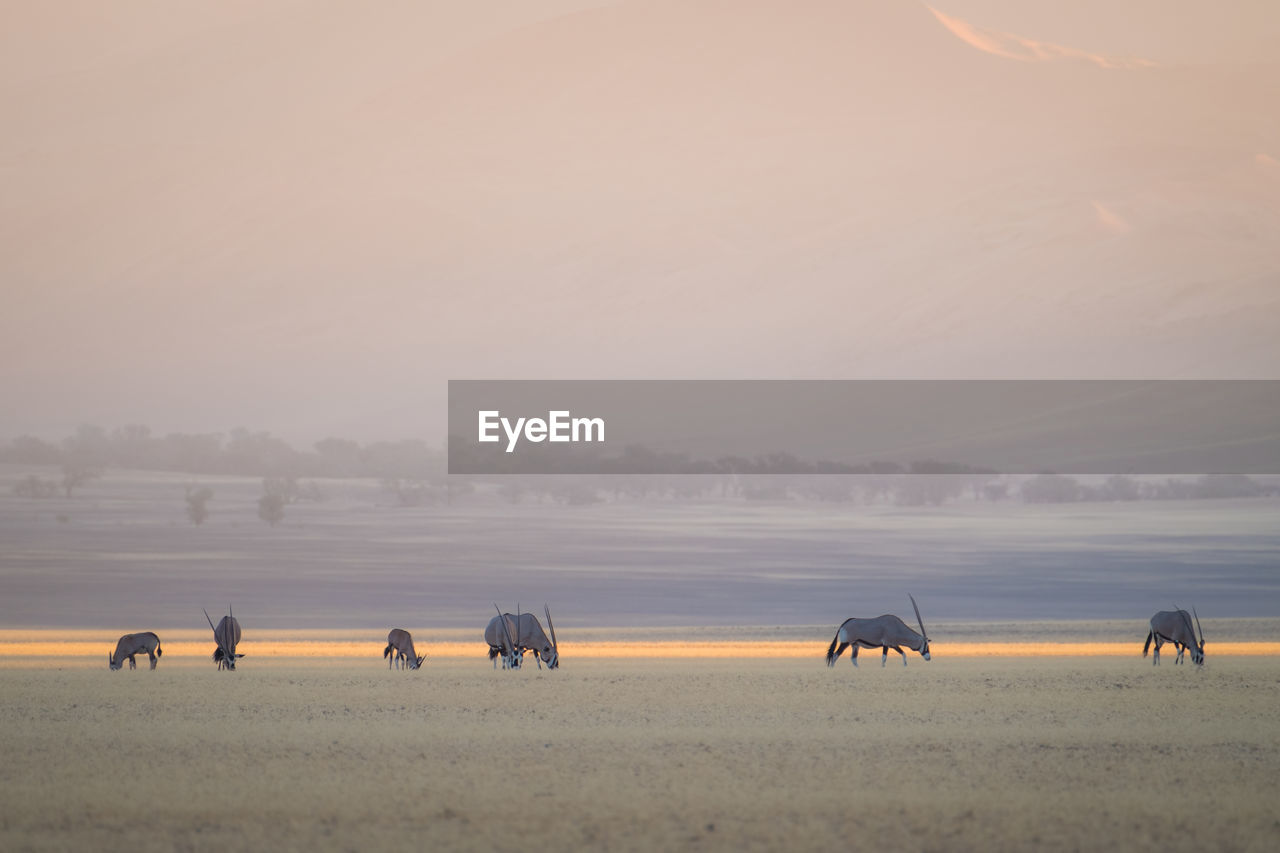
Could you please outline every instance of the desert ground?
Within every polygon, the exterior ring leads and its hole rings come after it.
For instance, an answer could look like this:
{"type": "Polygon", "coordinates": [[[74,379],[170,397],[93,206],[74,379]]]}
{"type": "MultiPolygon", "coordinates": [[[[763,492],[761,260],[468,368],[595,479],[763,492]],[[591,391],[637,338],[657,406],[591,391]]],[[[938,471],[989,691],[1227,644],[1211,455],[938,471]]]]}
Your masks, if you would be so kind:
{"type": "Polygon", "coordinates": [[[328,500],[292,505],[276,528],[255,518],[261,483],[253,478],[201,478],[216,490],[211,518],[198,528],[184,519],[182,475],[113,471],[71,496],[35,501],[0,492],[0,850],[298,849],[556,849],[1257,850],[1280,848],[1280,632],[1275,499],[1057,506],[1010,503],[937,507],[669,502],[567,506],[536,502],[505,505],[478,494],[456,505],[395,507],[375,482],[320,482],[328,500]],[[912,620],[908,592],[919,600],[934,656],[881,667],[875,651],[825,667],[825,648],[843,618],[893,612],[912,620]],[[481,636],[496,599],[506,609],[552,607],[565,661],[559,671],[492,669],[481,636]],[[1197,606],[1208,645],[1206,666],[1153,666],[1140,653],[1152,611],[1197,606]],[[166,650],[156,670],[109,672],[102,659],[123,632],[156,630],[166,650]],[[215,672],[204,606],[216,620],[231,605],[245,629],[237,672],[215,672]],[[428,658],[422,672],[389,671],[380,655],[390,626],[409,628],[428,658]]]}
{"type": "Polygon", "coordinates": [[[1274,656],[1216,656],[1203,667],[1148,664],[1139,657],[955,657],[939,645],[932,660],[879,666],[878,655],[828,669],[821,660],[763,655],[710,658],[573,656],[564,638],[566,661],[560,670],[495,671],[481,657],[430,657],[421,672],[391,671],[375,658],[245,658],[235,673],[216,673],[206,657],[163,657],[156,671],[111,671],[78,658],[31,659],[0,670],[0,843],[5,850],[108,849],[559,849],[652,850],[656,849],[1151,850],[1275,850],[1280,838],[1274,783],[1280,776],[1280,668],[1274,656]]]}

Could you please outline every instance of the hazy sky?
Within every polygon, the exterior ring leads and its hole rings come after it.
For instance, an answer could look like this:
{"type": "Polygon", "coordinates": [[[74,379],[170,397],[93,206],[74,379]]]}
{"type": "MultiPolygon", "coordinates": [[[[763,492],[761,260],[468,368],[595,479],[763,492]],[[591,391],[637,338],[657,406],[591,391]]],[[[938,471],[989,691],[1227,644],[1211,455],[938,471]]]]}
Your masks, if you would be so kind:
{"type": "Polygon", "coordinates": [[[28,431],[57,438],[81,423],[147,423],[160,432],[265,428],[291,439],[441,437],[447,378],[1280,378],[1280,6],[1272,2],[945,0],[933,2],[542,2],[79,2],[6,3],[0,42],[0,288],[0,441],[28,431]]]}

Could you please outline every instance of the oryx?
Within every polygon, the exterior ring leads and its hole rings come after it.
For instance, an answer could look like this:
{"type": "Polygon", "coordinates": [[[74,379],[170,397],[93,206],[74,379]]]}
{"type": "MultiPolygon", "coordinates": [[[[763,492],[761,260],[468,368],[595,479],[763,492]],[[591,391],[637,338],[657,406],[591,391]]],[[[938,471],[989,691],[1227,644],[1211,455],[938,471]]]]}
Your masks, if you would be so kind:
{"type": "Polygon", "coordinates": [[[833,666],[846,647],[852,646],[851,654],[853,665],[857,667],[859,647],[882,648],[882,668],[885,664],[889,648],[896,651],[902,656],[904,667],[907,662],[902,646],[919,652],[926,661],[930,660],[929,642],[914,598],[909,594],[920,628],[919,634],[911,629],[898,616],[887,614],[869,619],[849,618],[840,625],[826,655],[827,666],[833,666]]]}
{"type": "Polygon", "coordinates": [[[495,603],[494,605],[498,615],[492,618],[486,626],[484,637],[490,647],[489,656],[494,662],[494,667],[497,668],[497,658],[501,656],[503,670],[520,668],[522,662],[523,650],[514,639],[519,635],[519,615],[503,614],[495,603]]]}
{"type": "Polygon", "coordinates": [[[544,662],[550,670],[559,667],[558,645],[548,605],[543,605],[551,634],[549,638],[534,615],[529,613],[500,613],[492,619],[486,628],[485,637],[490,646],[489,658],[496,660],[501,654],[504,668],[520,668],[524,651],[532,651],[540,669],[544,662]]]}
{"type": "Polygon", "coordinates": [[[150,631],[123,635],[119,640],[114,654],[109,654],[109,669],[113,671],[121,669],[127,657],[130,669],[136,669],[135,654],[145,651],[149,655],[151,671],[156,669],[158,659],[163,653],[158,636],[150,631]]]}
{"type": "Polygon", "coordinates": [[[384,651],[384,658],[389,659],[389,670],[393,663],[401,663],[408,669],[419,669],[426,655],[417,656],[411,635],[408,631],[394,627],[388,634],[388,643],[384,651]]]}
{"type": "Polygon", "coordinates": [[[225,669],[234,670],[236,660],[245,656],[236,652],[236,647],[241,638],[241,630],[240,625],[233,615],[229,605],[229,614],[223,617],[215,627],[205,609],[206,618],[213,630],[215,642],[217,646],[212,657],[219,670],[225,669]]]}
{"type": "Polygon", "coordinates": [[[1198,666],[1204,664],[1204,647],[1205,643],[1202,630],[1194,606],[1191,615],[1186,610],[1176,609],[1175,603],[1175,611],[1159,611],[1150,619],[1150,628],[1143,650],[1143,656],[1146,657],[1153,641],[1155,645],[1153,666],[1160,663],[1160,648],[1164,642],[1172,642],[1176,648],[1175,664],[1182,663],[1185,649],[1190,648],[1192,661],[1198,666]],[[1193,614],[1195,618],[1195,628],[1200,629],[1198,642],[1191,623],[1193,614]]]}

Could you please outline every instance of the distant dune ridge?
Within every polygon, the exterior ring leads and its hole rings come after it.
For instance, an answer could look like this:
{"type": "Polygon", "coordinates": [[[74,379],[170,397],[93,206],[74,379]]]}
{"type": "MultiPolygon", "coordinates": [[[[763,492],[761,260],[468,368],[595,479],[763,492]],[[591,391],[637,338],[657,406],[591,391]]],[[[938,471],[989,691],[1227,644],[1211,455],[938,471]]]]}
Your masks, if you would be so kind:
{"type": "Polygon", "coordinates": [[[1178,50],[1200,26],[1208,43],[1250,45],[1277,32],[1259,12],[1199,22],[1183,3],[1142,24],[1091,5],[1092,30],[1079,19],[1037,20],[1016,4],[877,2],[677,2],[620,4],[332,5],[302,11],[231,4],[196,11],[144,3],[57,16],[26,9],[6,36],[0,272],[14,309],[0,317],[0,392],[8,402],[0,433],[84,420],[140,420],[189,429],[249,413],[271,429],[350,434],[393,419],[409,433],[434,430],[446,377],[1274,377],[1280,226],[1276,62],[1234,62],[1225,47],[1178,50]]]}

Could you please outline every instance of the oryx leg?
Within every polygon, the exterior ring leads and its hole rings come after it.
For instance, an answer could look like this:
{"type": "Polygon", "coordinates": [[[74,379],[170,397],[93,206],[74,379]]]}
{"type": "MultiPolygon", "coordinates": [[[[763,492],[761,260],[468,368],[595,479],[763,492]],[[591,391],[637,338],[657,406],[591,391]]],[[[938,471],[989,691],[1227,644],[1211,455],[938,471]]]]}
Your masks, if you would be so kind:
{"type": "Polygon", "coordinates": [[[886,665],[889,648],[888,646],[882,646],[882,668],[886,665]]]}
{"type": "Polygon", "coordinates": [[[904,667],[907,665],[907,657],[903,649],[898,646],[894,646],[893,649],[899,653],[902,657],[902,660],[904,667]]]}
{"type": "Polygon", "coordinates": [[[1161,637],[1157,634],[1154,639],[1153,662],[1153,666],[1158,666],[1160,662],[1160,650],[1163,642],[1161,637]]]}
{"type": "Polygon", "coordinates": [[[858,659],[859,645],[855,643],[852,645],[851,652],[851,658],[853,666],[858,667],[858,659]]]}
{"type": "Polygon", "coordinates": [[[130,654],[128,657],[130,669],[135,671],[136,667],[136,660],[134,654],[130,654]]]}
{"type": "Polygon", "coordinates": [[[147,650],[150,661],[150,670],[155,670],[157,665],[157,658],[155,654],[152,650],[149,649],[147,650]]]}

